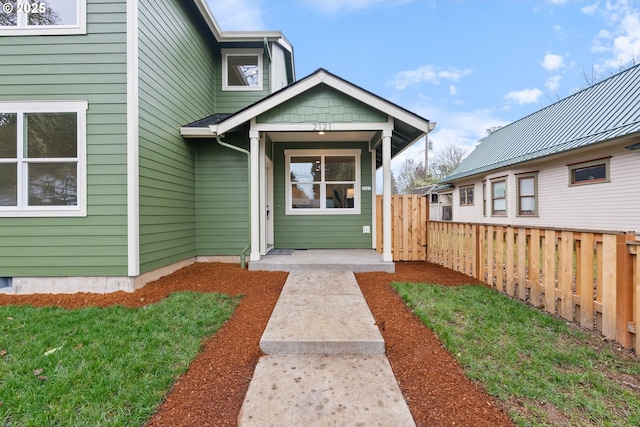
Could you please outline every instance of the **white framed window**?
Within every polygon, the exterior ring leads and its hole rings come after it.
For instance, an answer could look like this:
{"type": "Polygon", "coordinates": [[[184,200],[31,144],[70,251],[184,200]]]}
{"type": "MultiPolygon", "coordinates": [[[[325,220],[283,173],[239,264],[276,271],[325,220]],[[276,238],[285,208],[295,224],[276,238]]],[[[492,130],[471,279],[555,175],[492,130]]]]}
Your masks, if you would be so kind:
{"type": "Polygon", "coordinates": [[[48,0],[44,1],[30,0],[1,0],[3,10],[0,14],[0,35],[20,36],[25,35],[51,35],[86,34],[86,0],[48,0]]]}
{"type": "Polygon", "coordinates": [[[86,111],[89,104],[85,101],[52,101],[50,102],[0,102],[0,217],[86,216],[86,111]]]}
{"type": "Polygon", "coordinates": [[[360,190],[360,150],[285,150],[286,213],[299,215],[320,214],[360,214],[361,199],[360,190]]]}
{"type": "Polygon", "coordinates": [[[222,89],[225,91],[259,91],[263,90],[263,50],[259,49],[222,49],[222,89]]]}

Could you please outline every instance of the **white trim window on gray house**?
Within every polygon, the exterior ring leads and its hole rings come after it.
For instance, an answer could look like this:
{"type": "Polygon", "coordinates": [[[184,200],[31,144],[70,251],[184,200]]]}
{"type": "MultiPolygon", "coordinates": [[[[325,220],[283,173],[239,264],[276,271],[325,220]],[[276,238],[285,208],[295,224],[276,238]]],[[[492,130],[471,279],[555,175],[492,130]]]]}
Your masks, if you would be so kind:
{"type": "Polygon", "coordinates": [[[438,192],[451,198],[451,221],[520,226],[544,227],[640,233],[640,181],[637,174],[640,169],[640,65],[636,65],[487,135],[453,173],[439,182],[438,192]],[[470,190],[475,196],[470,203],[470,190]]]}

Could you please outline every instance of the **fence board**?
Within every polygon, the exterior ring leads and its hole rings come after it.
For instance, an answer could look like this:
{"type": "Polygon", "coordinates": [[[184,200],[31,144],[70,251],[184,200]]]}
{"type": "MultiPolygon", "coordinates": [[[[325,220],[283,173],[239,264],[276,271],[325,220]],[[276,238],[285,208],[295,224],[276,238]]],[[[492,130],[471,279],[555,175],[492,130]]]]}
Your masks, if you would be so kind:
{"type": "Polygon", "coordinates": [[[573,233],[569,231],[562,231],[561,234],[558,255],[558,287],[561,296],[558,305],[558,314],[565,319],[572,321],[573,319],[573,233]]]}
{"type": "Polygon", "coordinates": [[[540,258],[541,254],[540,249],[540,229],[532,229],[529,241],[529,275],[530,295],[529,293],[530,303],[535,307],[541,307],[540,292],[540,258]]]}
{"type": "MultiPolygon", "coordinates": [[[[427,240],[428,205],[426,197],[419,195],[392,195],[392,230],[392,255],[394,261],[424,261],[428,258],[426,248],[427,240]]],[[[377,251],[381,253],[383,249],[383,236],[382,223],[383,217],[382,196],[377,196],[376,201],[376,245],[377,251]]],[[[446,234],[443,230],[433,231],[438,239],[443,238],[446,234]]],[[[435,257],[440,258],[444,256],[442,252],[435,257]]]]}
{"type": "Polygon", "coordinates": [[[594,282],[595,278],[594,269],[594,239],[592,233],[582,233],[581,237],[579,254],[580,266],[576,270],[578,274],[576,286],[579,297],[579,310],[576,317],[582,327],[591,330],[594,328],[594,282]]]}

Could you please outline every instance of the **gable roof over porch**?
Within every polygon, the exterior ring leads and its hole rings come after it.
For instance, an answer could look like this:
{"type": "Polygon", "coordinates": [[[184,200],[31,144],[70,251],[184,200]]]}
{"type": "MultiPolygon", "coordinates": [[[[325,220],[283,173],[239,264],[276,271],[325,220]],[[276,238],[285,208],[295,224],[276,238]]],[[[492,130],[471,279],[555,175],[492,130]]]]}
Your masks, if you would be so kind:
{"type": "MultiPolygon", "coordinates": [[[[238,129],[280,107],[297,97],[321,87],[327,88],[366,106],[371,111],[379,112],[379,117],[386,117],[383,121],[391,123],[393,128],[391,142],[392,158],[435,128],[435,123],[428,120],[343,79],[321,68],[310,75],[288,86],[233,114],[215,114],[181,127],[181,135],[186,138],[211,138],[238,129]]],[[[352,132],[369,130],[376,134],[370,140],[372,149],[376,149],[376,163],[378,167],[382,165],[381,138],[378,126],[372,123],[370,130],[366,120],[347,118],[338,121],[331,130],[348,131],[352,132]]],[[[330,120],[321,120],[317,117],[312,117],[312,121],[298,121],[289,127],[281,123],[274,125],[274,129],[309,132],[318,131],[314,127],[319,122],[330,122],[330,120]]]]}

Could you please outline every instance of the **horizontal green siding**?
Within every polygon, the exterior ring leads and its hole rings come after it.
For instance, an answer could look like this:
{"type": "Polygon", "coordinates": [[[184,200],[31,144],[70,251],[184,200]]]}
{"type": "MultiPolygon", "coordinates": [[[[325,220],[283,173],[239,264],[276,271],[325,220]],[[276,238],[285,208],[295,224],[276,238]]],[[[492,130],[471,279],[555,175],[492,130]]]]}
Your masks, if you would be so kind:
{"type": "Polygon", "coordinates": [[[0,218],[0,277],[41,276],[118,276],[127,274],[126,125],[126,0],[87,0],[87,35],[35,36],[0,37],[0,101],[12,101],[87,100],[89,107],[87,113],[87,180],[88,202],[86,218],[0,218]]]}
{"type": "Polygon", "coordinates": [[[139,134],[140,186],[140,268],[142,273],[196,256],[196,149],[193,141],[184,141],[179,132],[181,126],[212,114],[216,105],[214,40],[202,24],[192,3],[176,0],[141,0],[140,5],[139,67],[140,113],[139,134]]]}
{"type": "Polygon", "coordinates": [[[285,166],[284,149],[361,149],[361,186],[372,186],[371,156],[367,143],[359,143],[349,142],[341,143],[337,142],[324,144],[314,143],[275,143],[274,176],[274,247],[279,248],[316,249],[372,248],[372,234],[362,234],[362,229],[365,225],[373,228],[374,224],[372,217],[372,191],[361,191],[361,215],[355,215],[286,215],[285,186],[285,166]]]}
{"type": "Polygon", "coordinates": [[[340,123],[363,122],[384,122],[388,120],[387,115],[359,101],[325,85],[319,85],[277,106],[257,117],[257,123],[340,123]]]}
{"type": "MultiPolygon", "coordinates": [[[[198,168],[197,172],[198,190],[197,219],[198,228],[197,243],[198,255],[204,256],[227,255],[239,255],[241,249],[245,247],[249,240],[248,201],[248,162],[247,155],[219,145],[216,140],[203,140],[198,142],[198,168]]],[[[228,134],[224,141],[248,150],[248,135],[239,134],[228,134]]]]}

